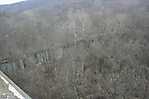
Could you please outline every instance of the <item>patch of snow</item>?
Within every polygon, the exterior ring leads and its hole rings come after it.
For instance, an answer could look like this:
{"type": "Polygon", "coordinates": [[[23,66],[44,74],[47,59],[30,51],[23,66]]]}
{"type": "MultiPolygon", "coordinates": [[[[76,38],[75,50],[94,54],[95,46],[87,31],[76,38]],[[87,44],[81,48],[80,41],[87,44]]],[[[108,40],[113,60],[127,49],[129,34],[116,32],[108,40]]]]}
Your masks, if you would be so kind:
{"type": "Polygon", "coordinates": [[[15,96],[20,99],[26,99],[13,87],[10,83],[9,85],[9,89],[14,95],[15,96]]]}

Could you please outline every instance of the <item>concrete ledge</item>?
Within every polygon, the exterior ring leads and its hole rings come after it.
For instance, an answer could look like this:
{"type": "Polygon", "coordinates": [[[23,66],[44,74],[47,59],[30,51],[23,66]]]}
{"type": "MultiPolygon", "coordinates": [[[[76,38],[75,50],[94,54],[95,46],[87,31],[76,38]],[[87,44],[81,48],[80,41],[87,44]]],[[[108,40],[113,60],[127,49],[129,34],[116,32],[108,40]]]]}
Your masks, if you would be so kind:
{"type": "Polygon", "coordinates": [[[8,86],[8,90],[13,93],[13,95],[17,97],[19,99],[33,99],[29,96],[21,89],[12,81],[2,72],[0,70],[0,79],[2,79],[8,86]]]}

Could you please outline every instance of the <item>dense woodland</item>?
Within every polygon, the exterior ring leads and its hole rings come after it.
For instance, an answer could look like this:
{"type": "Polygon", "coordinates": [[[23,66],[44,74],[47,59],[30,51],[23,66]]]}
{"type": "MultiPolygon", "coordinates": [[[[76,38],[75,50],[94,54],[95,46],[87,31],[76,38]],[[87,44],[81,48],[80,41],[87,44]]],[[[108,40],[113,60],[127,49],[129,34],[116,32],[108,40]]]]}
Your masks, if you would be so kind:
{"type": "Polygon", "coordinates": [[[4,72],[20,87],[34,99],[149,99],[149,26],[149,4],[148,0],[62,0],[55,2],[53,6],[51,6],[54,0],[45,0],[46,3],[27,9],[20,11],[0,11],[0,18],[0,69],[4,72]]]}

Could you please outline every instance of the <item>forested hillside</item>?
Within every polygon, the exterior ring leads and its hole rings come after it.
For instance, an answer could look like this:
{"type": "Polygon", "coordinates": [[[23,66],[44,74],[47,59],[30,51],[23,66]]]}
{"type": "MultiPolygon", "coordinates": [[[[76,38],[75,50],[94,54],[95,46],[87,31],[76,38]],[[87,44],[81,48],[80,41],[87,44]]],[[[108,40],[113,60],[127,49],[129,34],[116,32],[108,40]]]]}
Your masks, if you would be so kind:
{"type": "Polygon", "coordinates": [[[149,0],[36,0],[29,0],[29,1],[18,4],[6,6],[0,6],[0,69],[8,75],[11,79],[34,99],[149,99],[149,21],[149,0]]]}

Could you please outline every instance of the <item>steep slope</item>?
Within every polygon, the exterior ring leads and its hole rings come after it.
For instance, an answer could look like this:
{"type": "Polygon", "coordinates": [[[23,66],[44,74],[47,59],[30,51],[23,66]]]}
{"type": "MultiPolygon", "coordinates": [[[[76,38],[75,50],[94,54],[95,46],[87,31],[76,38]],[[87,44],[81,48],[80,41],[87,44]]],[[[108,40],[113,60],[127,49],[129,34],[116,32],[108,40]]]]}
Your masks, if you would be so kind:
{"type": "Polygon", "coordinates": [[[148,99],[149,85],[148,69],[149,63],[149,33],[148,35],[149,27],[149,20],[148,1],[146,0],[93,0],[45,0],[33,1],[26,2],[19,4],[12,5],[2,8],[0,16],[0,57],[1,69],[34,99],[125,99],[148,99]]]}

